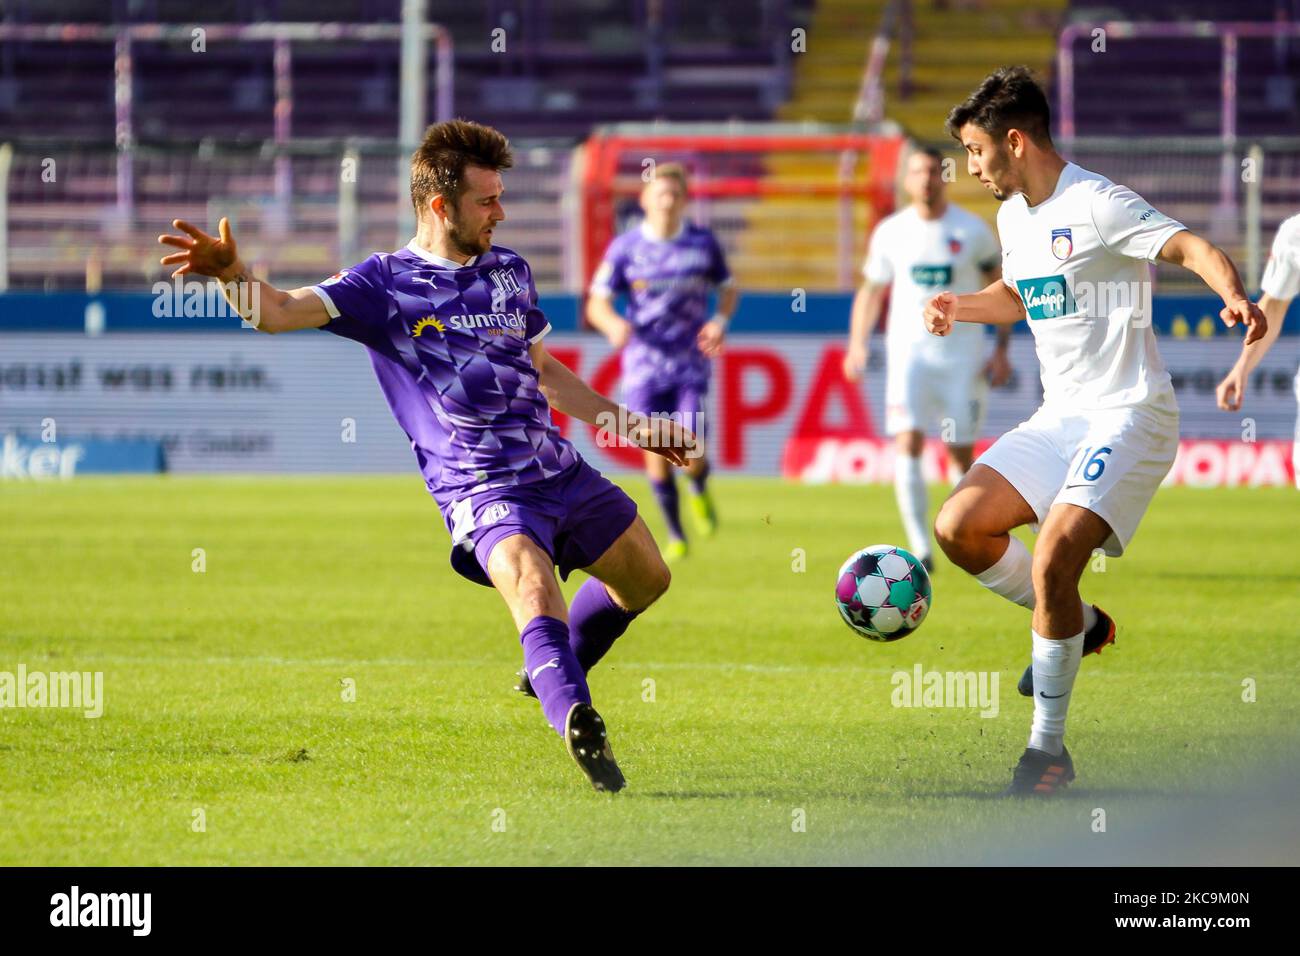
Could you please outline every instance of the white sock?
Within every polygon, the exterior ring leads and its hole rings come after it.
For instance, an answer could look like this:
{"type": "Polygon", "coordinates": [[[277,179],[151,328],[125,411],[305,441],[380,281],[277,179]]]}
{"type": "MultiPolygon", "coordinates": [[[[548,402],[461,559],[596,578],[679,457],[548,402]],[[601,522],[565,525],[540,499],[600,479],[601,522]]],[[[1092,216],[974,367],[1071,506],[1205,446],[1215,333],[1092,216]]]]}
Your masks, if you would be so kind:
{"type": "Polygon", "coordinates": [[[1067,712],[1082,654],[1083,633],[1064,639],[1049,639],[1031,631],[1033,644],[1032,661],[1035,709],[1028,746],[1055,756],[1062,752],[1067,712]]]}
{"type": "MultiPolygon", "coordinates": [[[[1031,610],[1036,606],[1032,580],[1032,555],[1020,540],[1012,536],[1002,558],[985,571],[975,576],[976,580],[994,592],[1021,606],[1031,610]]],[[[1081,602],[1085,632],[1090,630],[1098,620],[1096,610],[1086,602],[1081,602]]]]}
{"type": "Polygon", "coordinates": [[[948,481],[954,486],[960,482],[966,473],[965,469],[950,455],[947,460],[947,469],[946,467],[948,481]]]}
{"type": "Polygon", "coordinates": [[[895,487],[897,503],[912,553],[919,558],[930,557],[932,552],[929,529],[927,521],[928,503],[927,489],[922,474],[921,458],[899,454],[895,460],[895,487]]]}
{"type": "Polygon", "coordinates": [[[995,593],[1021,606],[1032,610],[1036,606],[1032,577],[1032,558],[1028,548],[1017,538],[1011,535],[1009,544],[1002,557],[989,568],[975,576],[976,580],[995,593]]]}

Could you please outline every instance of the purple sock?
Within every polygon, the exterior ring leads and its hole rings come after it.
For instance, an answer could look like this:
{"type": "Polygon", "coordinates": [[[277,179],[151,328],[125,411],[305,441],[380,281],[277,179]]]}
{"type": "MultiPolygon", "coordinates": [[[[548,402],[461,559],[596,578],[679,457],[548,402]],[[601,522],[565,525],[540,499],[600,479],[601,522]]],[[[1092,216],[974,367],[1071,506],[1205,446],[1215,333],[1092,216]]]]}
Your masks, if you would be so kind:
{"type": "Polygon", "coordinates": [[[670,537],[679,540],[684,540],[685,536],[681,525],[678,490],[675,479],[671,475],[664,481],[651,481],[651,485],[668,525],[670,537]]]}
{"type": "Polygon", "coordinates": [[[563,735],[568,712],[576,702],[590,703],[591,699],[583,671],[569,646],[569,626],[564,622],[550,616],[538,616],[529,621],[522,630],[520,638],[524,651],[524,661],[531,685],[539,700],[546,718],[559,734],[563,735]]]}
{"type": "Polygon", "coordinates": [[[609,650],[639,612],[629,612],[618,605],[600,580],[590,577],[578,590],[570,604],[569,644],[584,672],[588,672],[609,650]]]}
{"type": "Polygon", "coordinates": [[[706,489],[706,484],[710,471],[709,465],[705,463],[698,475],[691,475],[690,480],[695,494],[699,495],[704,493],[706,489]]]}

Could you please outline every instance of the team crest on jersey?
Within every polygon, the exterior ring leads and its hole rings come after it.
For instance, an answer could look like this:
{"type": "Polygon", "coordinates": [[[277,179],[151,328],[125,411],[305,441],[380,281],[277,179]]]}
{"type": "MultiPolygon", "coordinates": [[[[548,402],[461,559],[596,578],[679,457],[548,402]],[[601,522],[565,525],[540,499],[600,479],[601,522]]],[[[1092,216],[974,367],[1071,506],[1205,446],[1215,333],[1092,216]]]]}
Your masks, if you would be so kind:
{"type": "Polygon", "coordinates": [[[322,286],[326,286],[335,284],[348,275],[348,271],[344,270],[336,273],[319,284],[322,286]]]}
{"type": "Polygon", "coordinates": [[[1068,259],[1073,250],[1072,233],[1070,228],[1052,229],[1051,248],[1054,257],[1062,261],[1068,259]]]}
{"type": "Polygon", "coordinates": [[[500,296],[513,296],[523,294],[523,289],[518,282],[512,269],[504,268],[491,270],[488,274],[500,296]]]}
{"type": "Polygon", "coordinates": [[[962,244],[960,239],[956,237],[950,237],[948,240],[948,246],[951,254],[956,255],[960,254],[962,248],[962,244]]]}

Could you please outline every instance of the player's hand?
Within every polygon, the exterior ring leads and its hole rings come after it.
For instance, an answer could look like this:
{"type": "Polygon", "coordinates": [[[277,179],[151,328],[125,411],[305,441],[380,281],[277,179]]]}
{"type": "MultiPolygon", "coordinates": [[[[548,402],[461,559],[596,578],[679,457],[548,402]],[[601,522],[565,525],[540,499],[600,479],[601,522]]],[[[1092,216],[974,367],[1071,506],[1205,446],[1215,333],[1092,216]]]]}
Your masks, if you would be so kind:
{"type": "Polygon", "coordinates": [[[923,315],[927,330],[933,334],[940,336],[946,336],[951,330],[956,319],[958,308],[958,298],[953,292],[944,291],[931,298],[925,308],[923,315]]]}
{"type": "Polygon", "coordinates": [[[858,341],[850,344],[844,356],[842,364],[842,370],[845,381],[852,383],[860,382],[864,377],[869,358],[869,348],[858,341]]]}
{"type": "Polygon", "coordinates": [[[697,336],[697,344],[701,352],[707,357],[712,358],[721,353],[725,332],[724,325],[714,320],[710,320],[701,327],[697,336]]]}
{"type": "Polygon", "coordinates": [[[1228,374],[1216,388],[1216,398],[1219,409],[1237,412],[1241,407],[1245,394],[1248,376],[1238,363],[1228,374]]]}
{"type": "Polygon", "coordinates": [[[606,338],[615,349],[620,349],[625,346],[630,339],[632,335],[633,328],[631,323],[625,320],[621,320],[606,333],[606,338]]]}
{"type": "Polygon", "coordinates": [[[995,388],[1005,385],[1011,378],[1012,368],[1004,348],[996,348],[984,366],[984,373],[990,385],[995,388]]]}
{"type": "Polygon", "coordinates": [[[1228,327],[1234,327],[1240,323],[1245,323],[1247,330],[1245,344],[1249,345],[1263,337],[1267,331],[1267,321],[1263,313],[1256,304],[1246,299],[1239,299],[1226,303],[1220,314],[1221,318],[1228,327]]]}
{"type": "Polygon", "coordinates": [[[691,458],[697,457],[700,447],[699,439],[672,416],[630,415],[631,420],[626,437],[632,443],[646,450],[662,456],[675,465],[685,467],[691,458]]]}
{"type": "Polygon", "coordinates": [[[219,278],[238,261],[236,246],[230,231],[228,219],[224,217],[219,221],[219,237],[210,236],[186,221],[174,220],[172,225],[187,235],[164,234],[158,237],[159,243],[180,248],[184,251],[169,254],[160,259],[160,264],[179,266],[172,274],[172,278],[191,273],[219,278]]]}

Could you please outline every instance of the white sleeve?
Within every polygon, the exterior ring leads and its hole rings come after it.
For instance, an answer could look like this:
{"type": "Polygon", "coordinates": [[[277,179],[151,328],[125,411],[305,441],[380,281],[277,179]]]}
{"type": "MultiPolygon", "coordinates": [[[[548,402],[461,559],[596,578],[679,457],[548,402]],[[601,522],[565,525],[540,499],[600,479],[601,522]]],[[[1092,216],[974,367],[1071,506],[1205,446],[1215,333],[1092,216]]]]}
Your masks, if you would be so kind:
{"type": "Polygon", "coordinates": [[[1004,226],[1004,218],[1008,208],[1004,202],[998,211],[996,220],[997,228],[995,237],[1000,248],[1001,270],[1001,282],[1019,296],[1019,291],[1011,269],[1009,251],[1003,247],[1000,239],[1001,235],[1010,232],[1010,224],[1004,226]]]}
{"type": "Polygon", "coordinates": [[[979,224],[975,253],[975,259],[977,266],[980,270],[987,270],[999,266],[1001,262],[1001,249],[996,237],[991,229],[981,220],[979,224]]]}
{"type": "Polygon", "coordinates": [[[864,278],[873,285],[886,285],[892,282],[894,277],[894,266],[889,257],[889,245],[887,221],[882,221],[874,231],[869,242],[868,253],[863,269],[864,278]]]}
{"type": "Polygon", "coordinates": [[[1282,224],[1275,236],[1261,282],[1261,291],[1274,299],[1289,301],[1300,294],[1300,217],[1296,217],[1282,224]]]}
{"type": "Polygon", "coordinates": [[[1154,260],[1169,238],[1186,227],[1155,209],[1130,188],[1114,184],[1109,184],[1097,190],[1091,204],[1093,223],[1103,244],[1113,253],[1133,259],[1154,260]]]}

